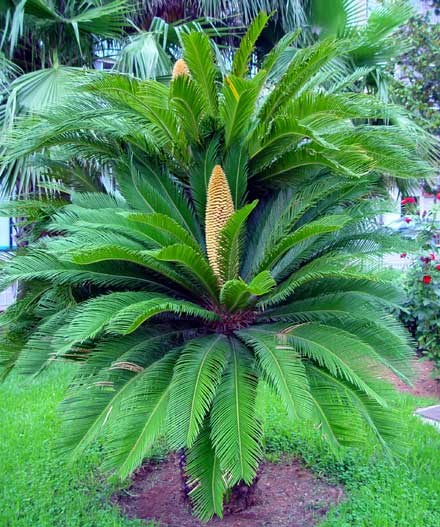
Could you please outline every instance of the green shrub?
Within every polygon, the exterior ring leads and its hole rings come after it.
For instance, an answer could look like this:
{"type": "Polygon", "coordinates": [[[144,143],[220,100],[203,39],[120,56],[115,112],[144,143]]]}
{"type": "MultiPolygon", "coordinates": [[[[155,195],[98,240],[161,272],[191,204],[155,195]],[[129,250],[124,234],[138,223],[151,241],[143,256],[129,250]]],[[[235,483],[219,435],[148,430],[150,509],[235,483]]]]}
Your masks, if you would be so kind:
{"type": "Polygon", "coordinates": [[[413,260],[406,272],[403,281],[407,297],[407,301],[401,313],[401,318],[416,339],[419,347],[423,354],[435,362],[437,367],[436,376],[440,376],[440,261],[435,253],[425,251],[413,260]]]}
{"type": "MultiPolygon", "coordinates": [[[[406,217],[407,222],[414,226],[413,234],[417,245],[421,250],[413,258],[403,278],[403,287],[406,294],[407,300],[401,313],[401,318],[416,340],[419,348],[427,357],[435,361],[437,365],[437,377],[440,369],[440,259],[437,249],[436,240],[439,229],[439,208],[437,204],[429,211],[420,211],[414,198],[409,197],[402,200],[402,204],[406,217]]],[[[400,256],[406,258],[408,254],[404,253],[400,256]]]]}

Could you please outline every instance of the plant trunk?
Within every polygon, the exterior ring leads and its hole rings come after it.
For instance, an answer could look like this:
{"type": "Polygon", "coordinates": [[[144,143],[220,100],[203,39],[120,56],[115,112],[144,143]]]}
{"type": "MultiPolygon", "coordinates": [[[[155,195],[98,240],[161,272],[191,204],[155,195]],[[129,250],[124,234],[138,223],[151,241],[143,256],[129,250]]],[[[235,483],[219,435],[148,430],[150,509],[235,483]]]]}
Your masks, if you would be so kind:
{"type": "Polygon", "coordinates": [[[178,452],[178,457],[179,465],[181,480],[181,492],[184,502],[190,504],[189,494],[191,489],[188,483],[188,477],[186,473],[186,453],[184,448],[180,448],[178,452]]]}
{"type": "Polygon", "coordinates": [[[233,486],[225,503],[225,511],[229,513],[237,513],[242,511],[257,504],[260,498],[261,491],[258,487],[258,483],[260,476],[260,472],[258,472],[252,483],[248,485],[242,481],[233,486]]]}
{"type": "MultiPolygon", "coordinates": [[[[259,500],[261,493],[260,489],[258,487],[258,483],[260,476],[260,471],[258,471],[256,476],[251,484],[247,485],[242,481],[233,486],[226,495],[224,504],[225,512],[232,514],[237,513],[255,505],[259,500]]],[[[191,501],[189,495],[192,489],[188,482],[188,477],[186,473],[186,456],[185,449],[181,448],[178,452],[178,457],[181,480],[181,492],[184,502],[191,505],[191,501]]]]}

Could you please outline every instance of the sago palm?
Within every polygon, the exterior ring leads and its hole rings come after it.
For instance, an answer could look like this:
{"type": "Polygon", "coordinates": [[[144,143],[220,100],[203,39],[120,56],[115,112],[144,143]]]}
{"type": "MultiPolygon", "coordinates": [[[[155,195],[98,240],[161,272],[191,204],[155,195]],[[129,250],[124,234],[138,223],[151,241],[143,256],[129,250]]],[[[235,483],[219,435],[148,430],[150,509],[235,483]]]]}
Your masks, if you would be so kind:
{"type": "Polygon", "coordinates": [[[401,300],[392,272],[381,270],[375,258],[402,243],[378,229],[375,219],[382,209],[382,176],[407,177],[432,173],[418,141],[420,136],[402,111],[363,94],[325,92],[319,86],[321,69],[342,51],[340,43],[330,40],[296,52],[278,85],[272,85],[270,74],[293,37],[286,38],[265,58],[263,71],[249,78],[247,63],[266,18],[263,14],[253,23],[234,58],[231,75],[220,77],[206,35],[194,33],[184,36],[184,63],[179,62],[169,86],[153,81],[134,81],[114,74],[85,84],[74,99],[53,108],[50,113],[22,123],[9,138],[6,162],[40,151],[97,160],[110,166],[117,190],[106,193],[71,193],[71,203],[19,202],[9,206],[21,217],[46,218],[42,236],[3,266],[3,286],[17,280],[28,283],[28,293],[2,316],[9,329],[3,340],[3,367],[34,375],[57,360],[72,359],[82,362],[61,410],[65,421],[64,446],[77,457],[100,436],[104,466],[125,477],[138,467],[158,437],[165,434],[172,449],[185,449],[190,498],[196,514],[203,519],[222,514],[223,501],[234,484],[252,483],[262,456],[262,427],[254,408],[259,383],[265,382],[281,400],[292,419],[306,420],[334,445],[355,445],[374,438],[385,447],[399,436],[399,425],[390,406],[391,388],[376,379],[389,368],[406,380],[411,349],[405,334],[388,310],[401,300]],[[386,119],[394,125],[369,125],[368,119],[386,119]]]}

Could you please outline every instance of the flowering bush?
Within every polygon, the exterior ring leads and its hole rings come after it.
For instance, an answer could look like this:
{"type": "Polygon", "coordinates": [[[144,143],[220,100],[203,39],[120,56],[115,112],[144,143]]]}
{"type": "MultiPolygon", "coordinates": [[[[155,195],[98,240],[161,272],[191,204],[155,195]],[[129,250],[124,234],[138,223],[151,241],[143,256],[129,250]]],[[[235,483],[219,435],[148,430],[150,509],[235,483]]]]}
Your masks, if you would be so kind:
{"type": "Polygon", "coordinates": [[[425,252],[414,260],[407,270],[404,279],[404,285],[407,295],[406,310],[401,312],[401,318],[416,339],[420,350],[430,359],[434,360],[436,364],[436,376],[440,381],[440,266],[434,253],[425,252]]]}
{"type": "Polygon", "coordinates": [[[420,210],[417,200],[413,197],[406,197],[401,200],[403,219],[408,225],[410,237],[416,240],[419,247],[430,252],[436,248],[435,241],[439,234],[440,230],[440,191],[436,197],[436,203],[432,206],[430,210],[420,210]]]}
{"type": "MultiPolygon", "coordinates": [[[[401,318],[416,339],[420,350],[429,358],[435,361],[436,365],[435,375],[440,379],[440,256],[437,252],[436,241],[439,231],[439,224],[438,220],[440,209],[436,204],[430,211],[421,213],[415,199],[410,196],[401,200],[405,216],[405,221],[414,221],[416,228],[415,241],[422,251],[412,262],[408,268],[404,277],[404,286],[407,296],[406,309],[401,312],[401,318]]],[[[400,258],[408,258],[407,253],[401,253],[400,258]]],[[[436,198],[440,200],[440,192],[436,198]]]]}

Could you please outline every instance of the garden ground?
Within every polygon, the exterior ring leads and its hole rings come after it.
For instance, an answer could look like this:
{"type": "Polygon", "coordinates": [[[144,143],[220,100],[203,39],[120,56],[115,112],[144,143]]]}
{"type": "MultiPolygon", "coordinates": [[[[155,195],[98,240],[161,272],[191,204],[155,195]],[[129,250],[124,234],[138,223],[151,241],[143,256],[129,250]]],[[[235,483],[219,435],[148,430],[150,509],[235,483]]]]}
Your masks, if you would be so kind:
{"type": "MultiPolygon", "coordinates": [[[[440,512],[438,508],[440,461],[440,434],[431,426],[425,425],[412,415],[415,407],[433,404],[436,399],[416,398],[409,394],[401,394],[398,401],[399,411],[408,424],[405,440],[408,449],[393,462],[383,454],[372,449],[357,450],[347,449],[336,458],[318,438],[315,431],[302,427],[292,427],[280,406],[265,394],[261,399],[261,409],[265,424],[265,443],[268,460],[279,464],[280,473],[288,474],[285,479],[300,475],[305,480],[313,483],[315,478],[321,479],[315,488],[322,490],[320,497],[313,490],[309,505],[304,508],[308,515],[306,526],[313,524],[329,506],[328,489],[333,489],[333,498],[336,502],[341,496],[339,489],[343,486],[347,499],[337,506],[332,508],[319,525],[323,527],[438,527],[440,523],[440,512]],[[295,457],[302,460],[301,466],[296,462],[295,457]],[[313,475],[305,467],[312,469],[313,475]]],[[[72,375],[72,366],[60,365],[31,383],[18,381],[12,376],[0,389],[0,445],[0,487],[1,493],[0,526],[5,527],[130,527],[157,524],[124,517],[112,503],[111,495],[131,495],[130,489],[121,490],[100,475],[94,467],[98,460],[98,452],[93,452],[80,463],[70,466],[65,464],[56,449],[59,422],[55,410],[72,375]]],[[[272,507],[276,506],[273,496],[280,493],[284,481],[275,479],[277,465],[269,465],[273,471],[271,494],[265,496],[272,507]]],[[[300,519],[294,517],[285,527],[295,526],[300,519]]],[[[156,458],[164,457],[163,449],[154,453],[156,458]]],[[[234,527],[246,523],[237,523],[238,515],[234,527]]]]}

